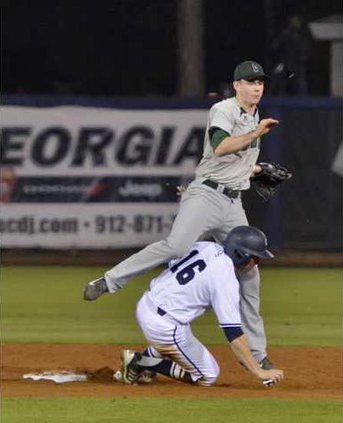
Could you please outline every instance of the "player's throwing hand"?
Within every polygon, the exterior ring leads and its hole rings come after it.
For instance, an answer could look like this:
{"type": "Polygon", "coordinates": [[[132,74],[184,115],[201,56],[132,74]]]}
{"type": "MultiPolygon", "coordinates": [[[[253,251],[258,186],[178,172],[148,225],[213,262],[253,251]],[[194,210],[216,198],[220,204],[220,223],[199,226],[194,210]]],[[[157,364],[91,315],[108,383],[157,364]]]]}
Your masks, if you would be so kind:
{"type": "Polygon", "coordinates": [[[259,123],[255,131],[256,132],[256,136],[259,137],[268,133],[271,129],[271,128],[279,123],[279,121],[275,119],[271,118],[265,118],[267,119],[262,119],[259,123]]]}
{"type": "Polygon", "coordinates": [[[261,369],[258,374],[258,378],[264,381],[268,381],[270,383],[266,385],[268,386],[279,382],[284,378],[284,374],[283,370],[277,369],[265,370],[261,369]]]}

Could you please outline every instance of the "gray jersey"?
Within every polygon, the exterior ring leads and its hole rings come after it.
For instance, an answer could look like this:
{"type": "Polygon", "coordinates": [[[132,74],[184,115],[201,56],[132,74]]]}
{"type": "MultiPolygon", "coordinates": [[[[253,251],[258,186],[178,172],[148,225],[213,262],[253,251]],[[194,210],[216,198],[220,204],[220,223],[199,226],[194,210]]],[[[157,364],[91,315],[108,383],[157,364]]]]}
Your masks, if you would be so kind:
{"type": "Polygon", "coordinates": [[[209,136],[209,129],[215,127],[221,128],[232,136],[244,135],[256,129],[259,122],[259,116],[257,108],[254,115],[249,114],[242,109],[235,97],[233,97],[214,104],[210,110],[204,142],[204,150],[202,159],[196,169],[196,178],[209,179],[235,190],[247,190],[250,186],[250,177],[260,151],[260,138],[254,140],[246,149],[220,157],[216,157],[211,146],[209,136]]]}

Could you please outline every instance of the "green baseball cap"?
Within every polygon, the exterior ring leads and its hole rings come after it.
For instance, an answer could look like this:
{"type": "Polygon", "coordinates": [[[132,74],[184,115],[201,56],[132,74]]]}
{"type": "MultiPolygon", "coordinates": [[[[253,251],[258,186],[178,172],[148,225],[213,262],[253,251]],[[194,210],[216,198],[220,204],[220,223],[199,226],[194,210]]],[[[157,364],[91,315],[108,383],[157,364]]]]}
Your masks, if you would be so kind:
{"type": "Polygon", "coordinates": [[[237,81],[242,79],[246,80],[263,79],[268,78],[268,74],[267,76],[264,71],[262,66],[258,63],[254,61],[244,61],[237,66],[234,71],[234,81],[237,81]]]}

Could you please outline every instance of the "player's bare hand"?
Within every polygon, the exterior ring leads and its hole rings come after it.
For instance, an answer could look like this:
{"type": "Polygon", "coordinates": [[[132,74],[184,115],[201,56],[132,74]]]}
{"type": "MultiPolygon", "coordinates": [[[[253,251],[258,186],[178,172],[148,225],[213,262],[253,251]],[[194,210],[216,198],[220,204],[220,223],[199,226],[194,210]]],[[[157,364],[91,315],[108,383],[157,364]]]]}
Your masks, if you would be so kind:
{"type": "Polygon", "coordinates": [[[261,380],[266,381],[270,381],[270,384],[275,384],[279,382],[284,378],[284,374],[283,370],[277,369],[265,370],[261,369],[258,374],[258,376],[261,380]]]}
{"type": "Polygon", "coordinates": [[[256,135],[256,137],[259,137],[264,135],[268,133],[271,129],[273,127],[279,123],[279,121],[275,119],[271,118],[266,118],[268,119],[263,119],[259,122],[258,126],[255,131],[256,135]]]}
{"type": "Polygon", "coordinates": [[[254,177],[257,174],[261,172],[262,172],[262,167],[256,164],[255,166],[254,164],[253,170],[250,177],[254,177]]]}

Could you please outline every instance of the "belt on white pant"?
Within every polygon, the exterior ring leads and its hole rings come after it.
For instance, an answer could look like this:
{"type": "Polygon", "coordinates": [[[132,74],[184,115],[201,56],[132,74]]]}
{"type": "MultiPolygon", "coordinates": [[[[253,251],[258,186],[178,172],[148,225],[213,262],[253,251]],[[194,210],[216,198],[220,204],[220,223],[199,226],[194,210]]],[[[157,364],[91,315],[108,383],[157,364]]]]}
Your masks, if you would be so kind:
{"type": "Polygon", "coordinates": [[[167,313],[164,309],[156,305],[152,299],[151,299],[148,291],[144,296],[149,306],[149,308],[157,313],[159,316],[164,317],[170,321],[171,322],[178,325],[182,324],[184,324],[178,321],[167,313]]]}
{"type": "Polygon", "coordinates": [[[163,316],[167,314],[166,311],[165,311],[159,307],[157,307],[157,313],[161,316],[163,316]]]}

